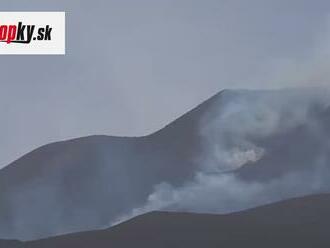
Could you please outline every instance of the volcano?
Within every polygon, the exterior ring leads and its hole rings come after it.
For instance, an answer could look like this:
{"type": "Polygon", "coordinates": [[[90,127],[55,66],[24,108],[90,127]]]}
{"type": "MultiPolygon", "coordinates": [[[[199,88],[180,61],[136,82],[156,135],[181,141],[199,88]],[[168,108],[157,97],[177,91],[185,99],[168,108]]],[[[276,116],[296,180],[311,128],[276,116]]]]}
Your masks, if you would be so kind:
{"type": "MultiPolygon", "coordinates": [[[[169,211],[223,214],[239,211],[274,202],[305,195],[330,192],[330,183],[328,179],[330,175],[330,98],[326,91],[314,89],[287,89],[283,90],[256,91],[236,90],[223,91],[204,102],[178,119],[153,134],[141,137],[92,136],[49,144],[32,151],[11,164],[0,170],[0,238],[14,240],[33,240],[70,233],[107,228],[115,224],[149,211],[169,211]]],[[[138,226],[140,220],[146,220],[154,218],[156,223],[163,223],[164,216],[168,216],[169,222],[178,218],[188,225],[190,218],[194,219],[205,218],[198,215],[172,214],[154,212],[141,218],[131,220],[133,225],[137,225],[137,230],[144,230],[138,226]]],[[[123,224],[111,229],[113,233],[127,225],[123,224]]],[[[225,217],[214,217],[218,224],[225,217]]],[[[212,240],[220,235],[211,231],[212,240]]],[[[226,222],[229,229],[236,225],[226,222]]],[[[246,222],[243,226],[254,231],[253,226],[249,228],[246,222]]],[[[246,239],[241,228],[242,242],[246,239]]],[[[264,231],[265,238],[271,234],[264,231]]],[[[83,247],[84,241],[77,246],[83,247]]],[[[258,224],[258,233],[262,226],[258,224]]],[[[191,232],[191,237],[195,237],[195,233],[191,232]]],[[[203,229],[196,229],[197,234],[203,229]]],[[[283,228],[282,224],[275,228],[283,228]]],[[[206,219],[212,218],[205,215],[206,219]]]]}

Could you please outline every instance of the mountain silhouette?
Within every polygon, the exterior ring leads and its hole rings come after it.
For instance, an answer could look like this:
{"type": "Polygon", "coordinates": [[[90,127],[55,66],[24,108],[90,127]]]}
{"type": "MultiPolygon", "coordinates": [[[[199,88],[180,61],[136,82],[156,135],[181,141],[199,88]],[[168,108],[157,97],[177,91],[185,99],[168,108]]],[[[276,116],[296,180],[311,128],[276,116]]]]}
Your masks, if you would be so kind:
{"type": "Polygon", "coordinates": [[[55,248],[59,247],[66,248],[76,247],[85,248],[93,247],[100,248],[112,247],[117,248],[140,247],[148,248],[177,247],[203,247],[207,248],[226,247],[230,248],[247,247],[261,248],[266,247],[307,247],[328,247],[330,243],[330,238],[328,234],[328,228],[330,216],[330,194],[316,195],[293,199],[267,205],[244,211],[225,215],[161,212],[152,212],[137,217],[109,229],[71,234],[37,241],[27,242],[7,243],[8,246],[0,246],[8,248],[55,248]]]}
{"type": "MultiPolygon", "coordinates": [[[[91,136],[49,144],[32,151],[4,168],[0,172],[0,239],[32,240],[70,233],[106,228],[112,225],[148,211],[158,210],[209,213],[228,213],[294,197],[317,193],[329,192],[330,160],[330,113],[328,96],[323,90],[305,89],[289,89],[285,90],[255,91],[238,90],[221,92],[198,106],[170,124],[153,134],[142,137],[91,136]]],[[[163,214],[154,213],[150,215],[162,219],[163,214]]]]}

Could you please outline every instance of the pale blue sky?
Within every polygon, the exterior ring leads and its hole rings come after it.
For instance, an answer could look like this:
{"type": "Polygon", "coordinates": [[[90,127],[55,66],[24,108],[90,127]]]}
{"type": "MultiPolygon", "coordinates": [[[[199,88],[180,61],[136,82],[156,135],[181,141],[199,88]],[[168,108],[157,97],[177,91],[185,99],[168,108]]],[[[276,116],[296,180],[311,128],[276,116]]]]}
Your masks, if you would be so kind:
{"type": "Polygon", "coordinates": [[[54,141],[94,134],[123,135],[142,135],[155,131],[212,95],[224,88],[271,88],[327,84],[329,76],[330,32],[330,2],[326,0],[150,0],[106,0],[102,1],[66,0],[2,0],[0,4],[1,10],[62,10],[67,12],[67,56],[0,56],[0,121],[0,167],[39,146],[54,141]]]}

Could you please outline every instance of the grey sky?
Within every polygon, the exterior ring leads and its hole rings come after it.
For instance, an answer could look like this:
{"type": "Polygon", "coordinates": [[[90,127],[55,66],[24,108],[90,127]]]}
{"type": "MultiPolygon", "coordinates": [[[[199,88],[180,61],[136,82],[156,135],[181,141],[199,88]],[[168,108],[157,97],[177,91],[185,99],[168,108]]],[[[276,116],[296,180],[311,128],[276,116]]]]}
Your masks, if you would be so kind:
{"type": "Polygon", "coordinates": [[[326,0],[232,0],[106,0],[102,1],[54,0],[1,0],[1,10],[62,10],[67,12],[67,56],[0,56],[1,79],[0,84],[0,167],[39,146],[53,141],[94,134],[122,135],[131,136],[147,134],[158,129],[217,92],[224,88],[271,88],[326,84],[330,75],[329,69],[330,41],[330,2],[326,0]]]}

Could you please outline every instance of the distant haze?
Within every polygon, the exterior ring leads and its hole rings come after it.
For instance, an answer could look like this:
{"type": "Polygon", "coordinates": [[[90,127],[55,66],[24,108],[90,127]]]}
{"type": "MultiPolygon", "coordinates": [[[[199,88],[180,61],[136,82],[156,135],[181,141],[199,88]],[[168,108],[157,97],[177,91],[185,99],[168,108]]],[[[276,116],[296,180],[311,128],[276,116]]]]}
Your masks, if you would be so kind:
{"type": "Polygon", "coordinates": [[[102,0],[91,1],[81,0],[33,0],[27,1],[1,0],[1,10],[21,11],[28,10],[62,10],[67,12],[67,56],[0,56],[0,79],[0,167],[39,146],[54,141],[95,134],[134,136],[144,135],[155,131],[220,90],[226,88],[275,88],[305,86],[327,85],[330,77],[330,2],[326,0],[198,0],[102,0]]]}

